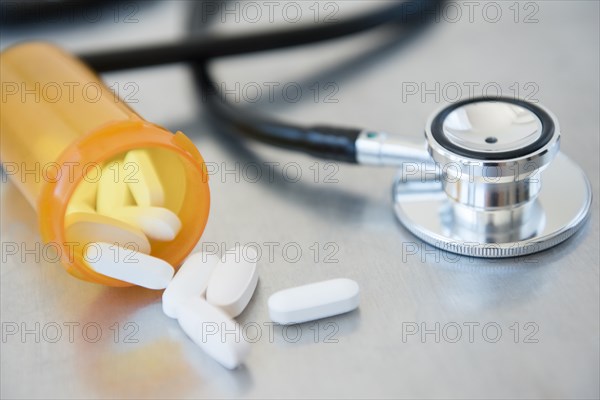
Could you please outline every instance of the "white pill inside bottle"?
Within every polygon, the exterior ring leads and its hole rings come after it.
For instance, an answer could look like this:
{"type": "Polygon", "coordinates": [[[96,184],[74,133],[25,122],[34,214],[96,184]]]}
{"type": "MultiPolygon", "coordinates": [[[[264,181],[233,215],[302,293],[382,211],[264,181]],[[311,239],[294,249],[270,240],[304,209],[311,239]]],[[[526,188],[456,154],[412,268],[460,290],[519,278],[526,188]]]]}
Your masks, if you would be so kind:
{"type": "Polygon", "coordinates": [[[112,209],[110,216],[114,218],[138,227],[148,238],[160,241],[169,241],[174,240],[181,228],[181,222],[177,215],[167,208],[158,207],[126,206],[112,209]]]}
{"type": "Polygon", "coordinates": [[[151,289],[164,289],[172,278],[174,273],[173,267],[164,260],[145,254],[118,246],[114,244],[98,242],[87,244],[84,253],[84,259],[88,266],[96,272],[106,276],[151,289]]]}

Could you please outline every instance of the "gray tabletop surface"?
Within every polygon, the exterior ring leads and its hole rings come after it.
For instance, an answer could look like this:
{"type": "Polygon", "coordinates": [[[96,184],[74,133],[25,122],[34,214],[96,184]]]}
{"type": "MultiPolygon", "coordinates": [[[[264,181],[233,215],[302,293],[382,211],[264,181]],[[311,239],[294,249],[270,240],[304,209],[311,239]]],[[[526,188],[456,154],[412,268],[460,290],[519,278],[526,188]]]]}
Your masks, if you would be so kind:
{"type": "MultiPolygon", "coordinates": [[[[550,250],[523,258],[491,261],[453,256],[425,245],[400,226],[392,213],[390,189],[395,170],[332,163],[257,143],[234,141],[209,122],[189,69],[182,64],[106,74],[102,77],[146,119],[190,136],[211,167],[211,215],[198,249],[220,252],[237,244],[256,243],[262,251],[258,289],[238,321],[255,343],[245,364],[233,372],[223,368],[197,348],[161,309],[161,293],[140,288],[116,289],[85,283],[69,276],[58,263],[1,253],[1,398],[595,398],[599,398],[599,37],[599,3],[595,1],[500,1],[490,5],[486,2],[460,2],[445,10],[440,21],[409,42],[398,43],[395,30],[383,29],[362,36],[298,49],[223,59],[212,64],[220,83],[240,105],[299,123],[323,123],[372,128],[421,139],[426,117],[443,103],[476,94],[504,94],[541,102],[557,115],[562,129],[561,149],[581,165],[591,181],[594,197],[590,221],[573,238],[550,250]],[[360,309],[351,313],[286,329],[268,324],[267,298],[278,289],[336,277],[356,279],[361,289],[360,309]],[[269,98],[267,84],[274,84],[274,98],[269,98]],[[264,174],[256,180],[257,165],[264,174]]],[[[33,25],[4,25],[0,30],[2,47],[28,39],[49,39],[74,52],[175,39],[184,34],[189,1],[140,2],[130,1],[97,7],[84,17],[78,13],[33,25]]],[[[254,3],[261,16],[240,2],[232,15],[219,11],[228,24],[209,28],[224,33],[292,26],[298,9],[305,24],[333,13],[336,19],[384,6],[383,2],[340,1],[336,2],[274,2],[272,21],[265,2],[254,3]]],[[[2,242],[19,242],[34,249],[39,240],[35,214],[12,183],[2,183],[2,242]]]]}

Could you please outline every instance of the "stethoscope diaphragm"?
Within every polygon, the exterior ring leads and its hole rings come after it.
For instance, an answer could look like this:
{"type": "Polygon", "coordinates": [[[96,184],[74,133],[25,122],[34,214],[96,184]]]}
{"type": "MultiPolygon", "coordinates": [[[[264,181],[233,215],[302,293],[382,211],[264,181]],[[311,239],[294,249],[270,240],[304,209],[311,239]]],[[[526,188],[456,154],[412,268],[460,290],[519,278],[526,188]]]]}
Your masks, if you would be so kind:
{"type": "Polygon", "coordinates": [[[574,234],[588,216],[592,197],[591,186],[583,171],[569,158],[559,152],[560,132],[556,118],[546,108],[519,100],[501,98],[466,100],[443,108],[429,119],[425,132],[428,147],[433,163],[406,162],[402,165],[394,184],[394,210],[399,221],[416,236],[435,247],[464,255],[489,258],[519,256],[538,252],[562,242],[574,234]]]}

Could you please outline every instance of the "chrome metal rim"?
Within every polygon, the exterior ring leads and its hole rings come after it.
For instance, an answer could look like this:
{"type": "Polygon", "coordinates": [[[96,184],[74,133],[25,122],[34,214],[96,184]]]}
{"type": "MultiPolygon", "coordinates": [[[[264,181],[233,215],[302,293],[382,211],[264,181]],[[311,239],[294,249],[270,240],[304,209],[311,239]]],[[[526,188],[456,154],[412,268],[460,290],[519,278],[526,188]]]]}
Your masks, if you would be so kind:
{"type": "Polygon", "coordinates": [[[452,201],[445,195],[440,182],[410,180],[401,170],[394,183],[394,210],[397,217],[404,227],[417,237],[431,245],[447,251],[473,257],[498,258],[522,256],[545,250],[564,241],[573,235],[584,223],[589,215],[592,198],[592,191],[589,181],[579,166],[563,154],[559,153],[554,160],[542,174],[542,186],[536,201],[539,212],[539,227],[527,233],[527,237],[493,241],[485,230],[479,232],[469,232],[468,236],[455,229],[455,223],[452,219],[452,201]]]}

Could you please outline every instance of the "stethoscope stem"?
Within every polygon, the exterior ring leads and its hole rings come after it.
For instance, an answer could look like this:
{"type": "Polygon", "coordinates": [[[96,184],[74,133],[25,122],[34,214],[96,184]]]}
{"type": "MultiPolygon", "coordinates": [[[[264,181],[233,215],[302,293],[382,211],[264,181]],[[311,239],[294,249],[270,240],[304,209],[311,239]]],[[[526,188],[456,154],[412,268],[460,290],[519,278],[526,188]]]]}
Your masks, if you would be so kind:
{"type": "Polygon", "coordinates": [[[356,159],[359,164],[370,165],[399,167],[407,163],[421,164],[425,163],[433,165],[433,161],[427,150],[425,140],[412,139],[395,135],[391,135],[387,133],[368,130],[364,130],[359,135],[356,141],[356,159]]]}

